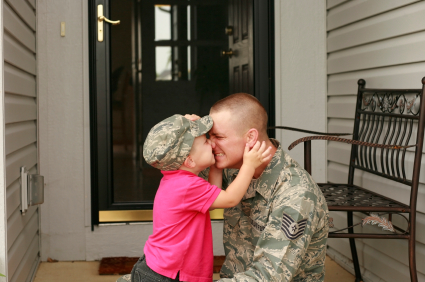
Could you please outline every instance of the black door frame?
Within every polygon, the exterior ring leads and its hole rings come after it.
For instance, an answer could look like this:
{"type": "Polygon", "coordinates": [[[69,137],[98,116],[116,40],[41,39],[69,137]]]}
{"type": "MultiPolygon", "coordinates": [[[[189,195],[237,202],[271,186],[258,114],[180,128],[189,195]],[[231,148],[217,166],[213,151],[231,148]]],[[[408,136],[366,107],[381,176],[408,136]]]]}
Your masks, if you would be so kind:
{"type": "MultiPolygon", "coordinates": [[[[270,127],[275,126],[275,49],[274,6],[274,0],[254,0],[253,7],[254,11],[253,16],[254,60],[254,95],[261,103],[265,108],[268,114],[268,126],[270,127]]],[[[268,134],[270,138],[275,138],[275,129],[269,129],[268,134]]]]}
{"type": "MultiPolygon", "coordinates": [[[[104,24],[104,43],[97,42],[97,5],[103,4],[105,17],[109,17],[109,0],[89,0],[89,58],[90,104],[91,172],[91,213],[92,229],[99,224],[100,201],[106,202],[109,210],[153,209],[153,202],[113,204],[111,195],[112,183],[112,152],[111,148],[112,138],[109,121],[111,113],[106,110],[110,107],[108,99],[109,95],[109,74],[106,70],[110,62],[109,53],[110,25],[104,24]],[[107,198],[100,199],[99,187],[107,187],[108,193],[107,198]],[[104,77],[104,84],[97,83],[97,77],[104,77]],[[104,49],[98,49],[98,44],[106,44],[104,49]]],[[[253,0],[254,67],[254,83],[255,95],[266,109],[269,117],[269,126],[275,126],[275,63],[274,4],[274,0],[253,0]]],[[[269,137],[275,138],[275,130],[268,130],[269,137]]]]}

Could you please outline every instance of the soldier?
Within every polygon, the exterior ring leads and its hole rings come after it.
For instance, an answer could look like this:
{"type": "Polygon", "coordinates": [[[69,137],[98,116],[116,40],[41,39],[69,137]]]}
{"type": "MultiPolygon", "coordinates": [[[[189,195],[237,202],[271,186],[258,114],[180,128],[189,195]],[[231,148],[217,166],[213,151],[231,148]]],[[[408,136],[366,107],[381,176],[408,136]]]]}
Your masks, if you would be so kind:
{"type": "MultiPolygon", "coordinates": [[[[244,148],[247,142],[251,147],[258,141],[264,141],[273,148],[273,158],[256,169],[248,190],[239,205],[224,210],[224,231],[223,239],[226,258],[220,273],[222,282],[237,281],[324,281],[326,246],[328,231],[328,209],[324,196],[310,175],[282,149],[278,141],[267,137],[267,114],[264,108],[254,96],[238,93],[229,96],[215,103],[209,113],[215,123],[209,133],[216,162],[216,167],[223,170],[223,190],[235,179],[242,164],[244,148]]],[[[208,174],[208,169],[202,173],[205,179],[208,174]]],[[[187,115],[191,120],[199,117],[187,115]]]]}

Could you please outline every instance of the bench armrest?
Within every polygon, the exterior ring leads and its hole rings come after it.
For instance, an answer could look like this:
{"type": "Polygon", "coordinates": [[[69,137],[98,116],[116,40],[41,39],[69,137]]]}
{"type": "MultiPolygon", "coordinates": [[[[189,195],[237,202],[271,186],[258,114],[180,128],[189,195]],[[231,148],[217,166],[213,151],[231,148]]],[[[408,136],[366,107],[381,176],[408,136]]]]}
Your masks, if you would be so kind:
{"type": "Polygon", "coordinates": [[[380,148],[397,150],[404,149],[411,147],[415,147],[416,145],[403,146],[393,145],[389,145],[373,143],[364,142],[356,140],[341,138],[333,136],[308,136],[298,139],[289,145],[288,150],[290,150],[300,143],[304,142],[304,167],[307,172],[311,175],[311,140],[326,140],[340,142],[357,145],[380,148]]]}
{"type": "Polygon", "coordinates": [[[355,140],[337,137],[337,136],[348,135],[353,135],[350,133],[325,133],[295,128],[291,127],[281,126],[274,126],[267,129],[281,129],[320,135],[318,136],[309,136],[298,139],[289,145],[288,150],[292,149],[300,143],[304,143],[304,167],[307,172],[311,174],[311,140],[324,140],[340,142],[357,145],[380,148],[387,149],[392,149],[396,150],[405,149],[411,147],[415,147],[416,145],[405,146],[391,145],[372,143],[355,140]]]}
{"type": "Polygon", "coordinates": [[[290,150],[300,143],[309,141],[314,140],[324,140],[340,142],[356,145],[357,145],[380,148],[399,150],[417,146],[415,145],[403,146],[387,144],[388,145],[382,144],[372,143],[355,140],[330,136],[309,136],[298,139],[289,145],[288,150],[290,150]]]}
{"type": "MultiPolygon", "coordinates": [[[[301,142],[305,142],[304,145],[304,167],[307,172],[311,174],[311,140],[307,140],[301,141],[294,145],[293,144],[301,139],[299,139],[292,144],[288,149],[290,150],[295,146],[301,142]]],[[[268,127],[268,129],[281,129],[299,132],[311,134],[315,134],[325,136],[333,136],[331,137],[346,135],[352,135],[352,133],[326,133],[307,130],[292,127],[282,126],[274,126],[272,127],[268,127]]]]}
{"type": "Polygon", "coordinates": [[[268,129],[281,129],[293,131],[306,133],[311,134],[323,135],[328,136],[339,136],[348,135],[352,135],[352,133],[326,133],[313,131],[296,128],[292,127],[280,126],[275,126],[271,127],[268,127],[268,129]]]}

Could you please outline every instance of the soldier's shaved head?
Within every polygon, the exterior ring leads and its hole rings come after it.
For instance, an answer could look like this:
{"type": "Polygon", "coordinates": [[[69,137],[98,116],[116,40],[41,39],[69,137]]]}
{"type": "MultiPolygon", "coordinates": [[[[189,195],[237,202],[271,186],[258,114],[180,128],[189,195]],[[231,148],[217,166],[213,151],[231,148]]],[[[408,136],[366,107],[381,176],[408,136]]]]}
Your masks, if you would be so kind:
{"type": "Polygon", "coordinates": [[[233,120],[232,120],[240,131],[244,131],[245,132],[250,129],[253,128],[257,129],[260,135],[267,136],[267,123],[268,119],[267,112],[259,101],[254,96],[244,93],[237,93],[226,97],[222,99],[217,102],[211,107],[210,114],[213,114],[226,111],[230,112],[233,120]]]}

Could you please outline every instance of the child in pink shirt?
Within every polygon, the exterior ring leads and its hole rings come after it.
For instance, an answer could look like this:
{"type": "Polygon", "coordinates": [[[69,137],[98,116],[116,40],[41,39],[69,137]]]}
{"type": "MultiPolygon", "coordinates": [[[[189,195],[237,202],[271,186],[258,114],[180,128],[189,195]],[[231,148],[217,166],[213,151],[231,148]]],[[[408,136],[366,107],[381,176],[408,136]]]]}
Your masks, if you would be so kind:
{"type": "Polygon", "coordinates": [[[247,145],[244,153],[243,164],[237,177],[226,190],[221,190],[221,171],[214,167],[215,161],[210,141],[205,135],[211,128],[213,124],[211,117],[206,116],[193,122],[180,115],[174,115],[153,127],[148,135],[144,145],[143,155],[147,163],[161,170],[164,175],[162,179],[154,200],[153,217],[153,233],[149,238],[144,247],[144,254],[135,265],[131,274],[131,281],[135,282],[164,281],[181,281],[212,282],[213,260],[212,232],[209,214],[209,209],[233,207],[238,204],[247,190],[256,168],[271,159],[270,148],[265,149],[265,142],[260,146],[259,141],[250,151],[247,145]],[[198,173],[211,166],[210,183],[199,177],[198,173]]]}

